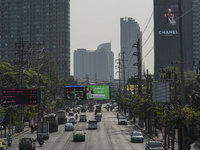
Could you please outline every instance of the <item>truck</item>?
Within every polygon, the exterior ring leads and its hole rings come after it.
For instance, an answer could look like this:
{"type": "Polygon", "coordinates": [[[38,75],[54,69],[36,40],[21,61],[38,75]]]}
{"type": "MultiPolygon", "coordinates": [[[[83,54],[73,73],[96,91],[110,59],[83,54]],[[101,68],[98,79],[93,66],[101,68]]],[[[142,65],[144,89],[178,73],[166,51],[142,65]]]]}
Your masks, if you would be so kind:
{"type": "Polygon", "coordinates": [[[37,122],[37,137],[40,135],[42,135],[44,139],[49,139],[49,135],[50,137],[49,132],[49,122],[37,122]]]}
{"type": "Polygon", "coordinates": [[[46,115],[45,115],[43,119],[44,122],[49,122],[49,132],[57,132],[58,130],[58,118],[56,114],[55,113],[51,113],[46,115]]]}
{"type": "Polygon", "coordinates": [[[56,113],[56,114],[58,117],[58,124],[63,124],[67,122],[67,115],[65,110],[58,110],[56,113]]]}
{"type": "Polygon", "coordinates": [[[101,105],[97,104],[99,105],[96,105],[96,110],[100,110],[101,112],[101,105]]]}

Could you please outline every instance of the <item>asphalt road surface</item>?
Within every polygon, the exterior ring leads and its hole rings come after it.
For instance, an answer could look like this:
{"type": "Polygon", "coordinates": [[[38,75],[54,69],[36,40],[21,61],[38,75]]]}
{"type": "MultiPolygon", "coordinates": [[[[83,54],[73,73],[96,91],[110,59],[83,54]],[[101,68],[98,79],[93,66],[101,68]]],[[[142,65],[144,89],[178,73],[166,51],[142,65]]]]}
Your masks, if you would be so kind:
{"type": "MultiPolygon", "coordinates": [[[[118,125],[118,121],[116,117],[117,112],[115,108],[113,111],[107,111],[106,109],[102,108],[102,121],[98,122],[98,129],[89,130],[88,127],[88,122],[78,122],[75,126],[75,130],[80,129],[86,132],[86,140],[82,142],[74,142],[73,139],[73,132],[75,131],[64,131],[64,124],[60,125],[59,124],[59,128],[58,132],[54,132],[50,133],[50,138],[44,142],[43,147],[39,146],[38,141],[36,144],[36,149],[41,150],[67,150],[65,149],[72,150],[144,150],[145,148],[145,144],[149,139],[148,137],[144,135],[144,142],[142,143],[132,143],[130,140],[131,136],[131,132],[138,129],[133,125],[129,122],[128,121],[128,125],[118,125]]],[[[36,139],[36,133],[35,131],[32,135],[31,131],[21,135],[15,138],[13,138],[13,142],[11,146],[6,149],[11,150],[17,150],[18,148],[19,139],[25,137],[30,137],[36,139]]],[[[87,112],[85,113],[80,113],[82,114],[86,114],[88,120],[94,120],[94,112],[87,112]]],[[[68,120],[72,116],[68,116],[68,120]]]]}

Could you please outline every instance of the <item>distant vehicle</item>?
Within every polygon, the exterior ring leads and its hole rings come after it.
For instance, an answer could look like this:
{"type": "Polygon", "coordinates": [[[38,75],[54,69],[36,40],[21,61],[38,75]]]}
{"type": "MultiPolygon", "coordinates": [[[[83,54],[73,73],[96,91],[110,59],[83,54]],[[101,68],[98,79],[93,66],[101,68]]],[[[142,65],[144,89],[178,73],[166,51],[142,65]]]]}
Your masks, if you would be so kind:
{"type": "Polygon", "coordinates": [[[96,110],[100,110],[101,112],[101,105],[96,105],[96,110]]]}
{"type": "Polygon", "coordinates": [[[66,111],[64,110],[58,110],[56,113],[58,117],[58,122],[59,124],[63,124],[67,122],[67,118],[66,111]]]}
{"type": "Polygon", "coordinates": [[[95,116],[97,113],[101,113],[101,110],[100,109],[96,109],[95,112],[95,116]]]}
{"type": "Polygon", "coordinates": [[[89,120],[88,124],[88,128],[91,129],[97,129],[98,128],[97,123],[97,121],[95,120],[89,120]]]}
{"type": "Polygon", "coordinates": [[[93,112],[94,110],[94,105],[93,104],[89,104],[88,106],[89,112],[93,112]]]}
{"type": "Polygon", "coordinates": [[[73,113],[77,113],[77,111],[74,107],[72,110],[73,113]]]}
{"type": "Polygon", "coordinates": [[[69,120],[69,124],[70,123],[76,124],[77,122],[74,118],[70,118],[69,120]]]}
{"type": "Polygon", "coordinates": [[[73,123],[66,123],[65,126],[65,131],[69,131],[69,130],[73,131],[74,129],[73,123]]]}
{"type": "Polygon", "coordinates": [[[74,113],[73,112],[69,112],[68,116],[69,115],[70,116],[74,116],[74,113]]]}
{"type": "Polygon", "coordinates": [[[49,133],[49,122],[37,122],[37,137],[40,135],[42,135],[44,139],[49,139],[50,134],[49,133]]]}
{"type": "Polygon", "coordinates": [[[85,141],[85,135],[86,133],[82,131],[84,130],[76,130],[73,135],[73,141],[85,141]]]}
{"type": "Polygon", "coordinates": [[[102,116],[98,114],[95,115],[95,120],[97,121],[101,121],[102,116]]]}
{"type": "Polygon", "coordinates": [[[81,112],[86,112],[86,108],[81,108],[81,112]]]}
{"type": "Polygon", "coordinates": [[[32,150],[36,148],[36,143],[34,139],[32,138],[21,138],[23,139],[19,139],[19,145],[18,143],[19,150],[27,149],[31,149],[32,150]]]}
{"type": "Polygon", "coordinates": [[[85,115],[80,115],[80,121],[87,121],[87,116],[85,115]]]}
{"type": "Polygon", "coordinates": [[[58,118],[56,114],[55,113],[51,113],[46,115],[45,115],[43,119],[44,122],[48,122],[47,121],[49,122],[49,132],[57,132],[58,130],[58,118]]]}
{"type": "Polygon", "coordinates": [[[146,143],[146,145],[145,150],[151,150],[156,149],[161,150],[165,150],[165,149],[163,145],[160,141],[150,141],[146,143]]]}
{"type": "Polygon", "coordinates": [[[138,131],[134,131],[131,136],[131,142],[139,142],[143,143],[143,134],[142,133],[138,131]]]}
{"type": "Polygon", "coordinates": [[[102,113],[98,113],[95,115],[100,116],[101,116],[102,119],[102,113]]]}
{"type": "Polygon", "coordinates": [[[119,117],[118,121],[118,125],[123,125],[121,124],[127,125],[127,119],[124,117],[119,117]]]}

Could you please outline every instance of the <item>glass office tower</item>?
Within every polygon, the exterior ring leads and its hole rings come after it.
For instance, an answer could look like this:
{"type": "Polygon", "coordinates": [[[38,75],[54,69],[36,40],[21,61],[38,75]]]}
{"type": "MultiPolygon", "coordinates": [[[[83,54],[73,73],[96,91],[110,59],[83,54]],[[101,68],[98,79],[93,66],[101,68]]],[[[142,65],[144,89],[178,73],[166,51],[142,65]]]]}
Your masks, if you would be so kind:
{"type": "Polygon", "coordinates": [[[0,0],[0,60],[5,59],[11,58],[11,59],[15,58],[15,44],[20,41],[20,37],[23,37],[24,41],[28,41],[32,44],[37,44],[39,43],[44,45],[46,51],[51,53],[51,56],[55,59],[57,71],[59,77],[70,76],[70,0],[0,0]]]}

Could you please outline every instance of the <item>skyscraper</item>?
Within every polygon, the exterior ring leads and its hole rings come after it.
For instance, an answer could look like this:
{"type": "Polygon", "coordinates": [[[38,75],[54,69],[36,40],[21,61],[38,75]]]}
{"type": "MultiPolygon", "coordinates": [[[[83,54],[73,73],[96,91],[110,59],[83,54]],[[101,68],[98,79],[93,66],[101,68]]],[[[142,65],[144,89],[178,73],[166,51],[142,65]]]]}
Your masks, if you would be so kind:
{"type": "Polygon", "coordinates": [[[113,81],[114,79],[114,54],[111,50],[111,43],[103,43],[98,46],[97,48],[98,49],[93,51],[84,49],[78,49],[74,51],[74,76],[82,81],[86,80],[86,76],[88,75],[89,76],[89,80],[98,81],[113,81]]]}
{"type": "Polygon", "coordinates": [[[32,45],[33,44],[41,43],[40,44],[44,45],[46,51],[50,52],[51,56],[55,59],[57,71],[59,77],[66,77],[70,75],[70,0],[50,0],[46,1],[42,0],[1,0],[0,3],[0,60],[10,58],[12,59],[15,58],[15,43],[19,42],[21,36],[25,41],[29,41],[32,45]]]}
{"type": "MultiPolygon", "coordinates": [[[[136,45],[139,38],[140,40],[140,46],[142,42],[142,36],[139,25],[133,18],[129,18],[125,17],[126,18],[120,18],[120,33],[121,39],[120,37],[121,43],[121,49],[120,53],[121,57],[121,80],[123,80],[124,78],[124,74],[125,72],[125,81],[132,76],[135,77],[138,75],[138,66],[133,64],[138,64],[137,55],[137,46],[134,46],[135,43],[136,45]],[[135,57],[134,55],[135,53],[135,57]]],[[[140,48],[141,57],[142,59],[142,48],[140,48]]],[[[140,47],[142,47],[141,45],[140,47]]]]}

